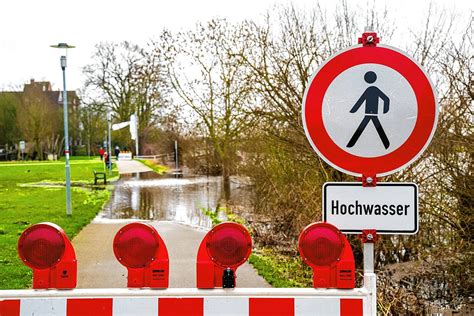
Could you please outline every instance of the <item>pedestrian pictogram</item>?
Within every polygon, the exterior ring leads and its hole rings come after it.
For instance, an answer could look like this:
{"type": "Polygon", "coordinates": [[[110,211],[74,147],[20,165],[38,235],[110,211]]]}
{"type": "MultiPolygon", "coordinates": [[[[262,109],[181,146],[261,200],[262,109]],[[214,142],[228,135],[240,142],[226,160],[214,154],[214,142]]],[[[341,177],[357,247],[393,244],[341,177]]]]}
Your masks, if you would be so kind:
{"type": "Polygon", "coordinates": [[[318,69],[308,83],[303,101],[302,117],[306,135],[310,143],[319,156],[334,168],[354,176],[384,176],[402,169],[416,160],[427,147],[434,133],[438,114],[437,103],[433,88],[428,77],[417,63],[404,53],[388,46],[378,45],[373,40],[371,45],[360,45],[352,47],[333,56],[318,69]]]}
{"type": "MultiPolygon", "coordinates": [[[[363,103],[365,102],[365,116],[347,145],[347,147],[353,147],[370,121],[372,121],[385,148],[387,149],[390,145],[390,143],[378,118],[378,107],[379,99],[383,99],[383,113],[387,113],[389,110],[390,99],[379,89],[375,86],[369,86],[364,92],[350,111],[352,113],[356,113],[363,103]]],[[[374,83],[377,78],[376,73],[372,71],[368,71],[364,76],[365,81],[370,84],[374,83]]]]}

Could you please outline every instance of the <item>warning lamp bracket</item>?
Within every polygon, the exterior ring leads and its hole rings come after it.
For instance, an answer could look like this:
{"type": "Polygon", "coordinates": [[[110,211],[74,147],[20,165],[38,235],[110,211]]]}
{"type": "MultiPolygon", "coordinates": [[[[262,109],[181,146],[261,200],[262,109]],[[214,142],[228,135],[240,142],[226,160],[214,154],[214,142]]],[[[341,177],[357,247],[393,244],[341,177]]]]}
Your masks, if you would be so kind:
{"type": "Polygon", "coordinates": [[[230,268],[228,268],[224,270],[222,282],[222,287],[225,288],[235,288],[235,275],[234,271],[230,268]]]}
{"type": "Polygon", "coordinates": [[[364,32],[360,38],[358,38],[358,44],[362,44],[364,48],[365,47],[376,47],[379,42],[380,42],[380,38],[378,37],[376,32],[364,32]]]}

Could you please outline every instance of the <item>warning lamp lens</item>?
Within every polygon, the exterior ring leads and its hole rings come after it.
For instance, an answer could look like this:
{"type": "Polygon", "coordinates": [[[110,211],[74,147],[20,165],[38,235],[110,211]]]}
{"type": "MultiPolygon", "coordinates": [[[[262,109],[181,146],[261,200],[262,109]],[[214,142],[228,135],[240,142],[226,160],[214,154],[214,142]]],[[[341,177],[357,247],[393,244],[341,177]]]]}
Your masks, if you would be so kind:
{"type": "Polygon", "coordinates": [[[116,235],[114,241],[114,252],[117,259],[125,266],[129,268],[143,268],[149,265],[155,258],[155,254],[157,251],[159,246],[155,230],[150,226],[140,223],[133,223],[127,225],[121,229],[119,231],[116,235]]]}
{"type": "Polygon", "coordinates": [[[317,266],[328,266],[336,262],[341,255],[344,245],[344,237],[336,227],[326,223],[316,223],[305,229],[300,236],[299,245],[300,253],[303,259],[317,266]]]}
{"type": "Polygon", "coordinates": [[[245,262],[250,254],[252,245],[250,236],[247,230],[241,225],[233,223],[224,223],[215,227],[210,231],[207,246],[207,250],[210,257],[215,263],[223,267],[233,267],[238,266],[245,262]]]}
{"type": "Polygon", "coordinates": [[[45,224],[37,224],[28,228],[22,233],[18,242],[18,250],[20,257],[24,262],[24,263],[32,268],[39,269],[49,269],[56,265],[62,257],[65,251],[65,242],[59,230],[52,226],[45,224]]]}

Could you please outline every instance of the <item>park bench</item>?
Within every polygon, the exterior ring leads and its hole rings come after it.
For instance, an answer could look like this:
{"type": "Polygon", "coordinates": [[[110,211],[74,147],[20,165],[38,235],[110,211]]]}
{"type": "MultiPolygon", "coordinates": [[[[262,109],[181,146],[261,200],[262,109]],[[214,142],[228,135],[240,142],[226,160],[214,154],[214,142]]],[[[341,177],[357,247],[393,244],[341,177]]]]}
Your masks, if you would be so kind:
{"type": "Polygon", "coordinates": [[[95,170],[94,171],[94,185],[97,185],[97,181],[99,180],[103,180],[104,186],[107,183],[106,178],[106,173],[104,172],[99,172],[95,170]]]}

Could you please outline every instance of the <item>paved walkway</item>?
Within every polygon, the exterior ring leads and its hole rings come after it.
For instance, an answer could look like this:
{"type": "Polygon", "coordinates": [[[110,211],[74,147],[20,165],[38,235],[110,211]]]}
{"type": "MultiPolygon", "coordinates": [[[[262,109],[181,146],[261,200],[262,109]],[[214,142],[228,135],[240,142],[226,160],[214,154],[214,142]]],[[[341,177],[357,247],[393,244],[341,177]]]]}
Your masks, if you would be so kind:
{"type": "Polygon", "coordinates": [[[119,160],[115,162],[117,166],[120,174],[125,174],[136,173],[153,171],[152,169],[146,166],[140,162],[135,160],[119,160]]]}
{"type": "MultiPolygon", "coordinates": [[[[106,224],[93,222],[87,226],[74,238],[73,243],[76,252],[78,263],[78,288],[121,288],[126,287],[126,268],[119,264],[113,253],[113,239],[116,233],[126,222],[120,224],[114,223],[106,224]]],[[[196,258],[199,245],[206,232],[191,227],[176,223],[163,221],[150,222],[156,228],[166,244],[168,249],[170,264],[170,287],[179,288],[194,288],[196,284],[196,258]]],[[[236,286],[241,287],[271,287],[263,278],[259,276],[250,264],[246,263],[237,270],[236,286]]]]}

